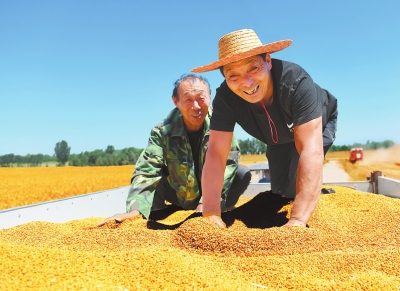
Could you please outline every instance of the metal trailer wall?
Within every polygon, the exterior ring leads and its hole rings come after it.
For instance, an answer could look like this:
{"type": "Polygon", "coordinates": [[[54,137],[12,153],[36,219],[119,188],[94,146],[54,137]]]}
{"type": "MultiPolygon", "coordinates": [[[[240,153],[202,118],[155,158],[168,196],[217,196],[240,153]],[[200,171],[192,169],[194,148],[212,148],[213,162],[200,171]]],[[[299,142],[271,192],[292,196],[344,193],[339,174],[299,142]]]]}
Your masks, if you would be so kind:
{"type": "Polygon", "coordinates": [[[128,193],[129,186],[119,188],[77,196],[35,204],[8,209],[0,211],[0,228],[8,228],[33,221],[44,221],[57,223],[61,223],[73,220],[94,217],[107,217],[112,216],[117,213],[122,213],[126,211],[125,207],[125,203],[128,193]]]}
{"type": "Polygon", "coordinates": [[[396,198],[400,198],[400,181],[395,179],[387,178],[379,175],[378,180],[378,193],[391,197],[396,198]]]}
{"type": "MultiPolygon", "coordinates": [[[[4,228],[8,228],[34,221],[44,221],[56,223],[62,223],[73,220],[95,217],[109,217],[115,214],[125,212],[125,202],[128,194],[129,186],[119,188],[82,195],[25,206],[7,209],[0,211],[0,229],[4,228]]],[[[379,193],[387,196],[400,198],[400,181],[383,177],[378,177],[378,181],[379,193]]],[[[366,181],[364,182],[332,182],[326,184],[331,185],[335,185],[349,187],[364,192],[373,192],[371,182],[366,181]]],[[[251,183],[243,195],[251,198],[261,192],[271,190],[270,183],[251,183]]]]}

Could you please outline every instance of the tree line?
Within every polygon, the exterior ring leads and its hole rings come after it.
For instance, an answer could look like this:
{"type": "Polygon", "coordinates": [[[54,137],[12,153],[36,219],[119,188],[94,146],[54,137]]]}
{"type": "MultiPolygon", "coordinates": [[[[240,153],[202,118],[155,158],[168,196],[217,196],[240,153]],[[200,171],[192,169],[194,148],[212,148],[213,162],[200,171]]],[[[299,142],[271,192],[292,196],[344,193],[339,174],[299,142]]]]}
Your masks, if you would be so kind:
{"type": "Polygon", "coordinates": [[[266,153],[267,145],[255,138],[249,139],[249,138],[245,140],[238,139],[238,143],[240,148],[240,151],[242,155],[259,154],[264,154],[266,153]]]}
{"type": "MultiPolygon", "coordinates": [[[[99,149],[92,151],[86,151],[79,154],[70,154],[71,149],[66,141],[56,143],[53,156],[48,155],[38,154],[22,156],[18,155],[8,154],[0,156],[0,167],[25,166],[40,166],[47,163],[54,162],[61,166],[67,164],[71,166],[103,166],[126,165],[135,164],[143,149],[132,147],[116,150],[113,145],[108,145],[105,150],[99,149]]],[[[386,140],[382,142],[368,141],[364,144],[360,143],[355,143],[351,145],[332,145],[329,151],[348,151],[352,148],[362,148],[366,150],[374,150],[380,148],[388,148],[396,144],[391,140],[386,140]]],[[[267,145],[257,139],[253,138],[244,140],[238,139],[239,146],[241,150],[241,155],[256,154],[266,154],[267,145]]]]}
{"type": "Polygon", "coordinates": [[[115,150],[113,145],[109,145],[104,151],[100,149],[95,150],[90,152],[86,151],[79,154],[74,154],[70,155],[69,160],[69,165],[74,166],[103,166],[126,165],[135,164],[143,149],[133,147],[125,148],[121,150],[115,150]]]}
{"type": "Polygon", "coordinates": [[[17,155],[15,155],[11,153],[12,154],[8,154],[0,156],[0,166],[5,167],[13,166],[14,165],[18,167],[25,166],[25,165],[33,167],[37,166],[41,166],[43,163],[56,162],[57,162],[57,158],[54,156],[39,154],[32,154],[34,155],[29,154],[25,156],[17,155]]]}
{"type": "Polygon", "coordinates": [[[396,144],[391,140],[386,140],[382,142],[370,141],[368,140],[365,144],[359,143],[355,143],[351,145],[332,145],[329,150],[330,151],[334,152],[335,151],[348,151],[352,149],[353,148],[362,148],[365,150],[375,150],[381,148],[388,148],[393,146],[396,144]]]}
{"type": "Polygon", "coordinates": [[[49,163],[57,163],[58,166],[62,166],[67,164],[71,166],[102,166],[125,165],[135,164],[143,149],[133,147],[125,148],[121,150],[115,150],[113,145],[108,145],[105,150],[99,149],[92,151],[87,151],[76,154],[70,154],[71,148],[65,140],[56,143],[53,156],[40,154],[23,156],[11,154],[3,155],[0,156],[0,167],[14,167],[31,166],[29,167],[40,166],[49,163]]]}
{"type": "MultiPolygon", "coordinates": [[[[371,141],[368,140],[366,143],[356,143],[349,145],[332,145],[329,150],[330,152],[341,151],[349,151],[353,148],[362,148],[365,150],[375,150],[381,148],[388,148],[393,146],[396,144],[391,140],[385,140],[381,142],[371,141]]],[[[240,150],[241,148],[241,154],[266,154],[267,145],[257,139],[253,138],[253,139],[242,140],[238,139],[240,150]]]]}

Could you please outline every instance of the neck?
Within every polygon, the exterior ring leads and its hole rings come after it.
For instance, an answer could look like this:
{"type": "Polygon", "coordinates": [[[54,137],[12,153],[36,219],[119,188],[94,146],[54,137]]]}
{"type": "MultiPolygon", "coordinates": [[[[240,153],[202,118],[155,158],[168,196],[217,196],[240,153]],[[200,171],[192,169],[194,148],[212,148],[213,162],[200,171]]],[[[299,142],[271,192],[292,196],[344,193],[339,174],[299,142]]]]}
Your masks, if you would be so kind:
{"type": "Polygon", "coordinates": [[[273,95],[272,93],[269,97],[265,97],[259,102],[263,102],[266,107],[272,106],[271,105],[273,102],[273,95]]]}
{"type": "Polygon", "coordinates": [[[273,96],[268,97],[270,98],[264,98],[258,102],[256,103],[254,103],[254,107],[256,111],[256,112],[260,113],[264,113],[264,105],[267,108],[271,106],[273,102],[273,96]]]}
{"type": "Polygon", "coordinates": [[[273,95],[274,89],[272,76],[270,73],[269,78],[269,83],[266,94],[260,102],[263,102],[266,107],[270,107],[273,102],[273,95]]]}
{"type": "Polygon", "coordinates": [[[200,132],[203,128],[203,124],[204,124],[204,123],[199,126],[194,126],[196,127],[191,126],[190,129],[185,123],[186,131],[186,132],[191,133],[195,133],[200,132]]]}

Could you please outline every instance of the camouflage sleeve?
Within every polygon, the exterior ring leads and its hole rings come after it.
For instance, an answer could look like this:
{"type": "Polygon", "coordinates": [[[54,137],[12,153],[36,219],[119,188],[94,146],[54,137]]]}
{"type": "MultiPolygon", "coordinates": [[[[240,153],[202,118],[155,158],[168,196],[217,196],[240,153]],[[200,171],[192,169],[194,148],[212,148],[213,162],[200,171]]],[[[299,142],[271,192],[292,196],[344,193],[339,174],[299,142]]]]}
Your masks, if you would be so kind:
{"type": "Polygon", "coordinates": [[[152,206],[156,188],[162,176],[162,169],[164,165],[164,160],[163,139],[156,127],[152,130],[147,147],[141,154],[136,164],[131,183],[126,203],[126,209],[128,213],[133,210],[137,210],[148,219],[152,206]]]}

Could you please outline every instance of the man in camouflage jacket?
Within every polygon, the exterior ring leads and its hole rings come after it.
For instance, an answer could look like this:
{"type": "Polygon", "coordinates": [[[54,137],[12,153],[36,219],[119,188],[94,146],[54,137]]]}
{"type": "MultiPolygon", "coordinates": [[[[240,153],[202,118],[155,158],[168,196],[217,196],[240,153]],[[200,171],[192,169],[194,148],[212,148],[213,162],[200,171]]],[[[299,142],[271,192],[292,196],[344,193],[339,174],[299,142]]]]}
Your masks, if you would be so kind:
{"type": "MultiPolygon", "coordinates": [[[[99,226],[112,219],[118,222],[141,214],[149,218],[151,211],[162,209],[166,207],[165,200],[184,209],[194,209],[198,212],[202,212],[201,189],[201,177],[209,140],[209,128],[212,111],[210,107],[211,95],[209,83],[204,77],[193,75],[185,75],[176,81],[172,98],[176,106],[163,121],[152,129],[147,147],[140,156],[135,167],[127,200],[127,214],[117,214],[103,221],[99,226]]],[[[224,175],[223,187],[221,195],[221,209],[225,211],[231,209],[236,203],[239,197],[245,190],[252,178],[248,168],[238,163],[240,153],[237,140],[233,137],[224,175]]]]}
{"type": "MultiPolygon", "coordinates": [[[[179,110],[175,108],[164,121],[152,129],[147,148],[143,151],[136,164],[136,168],[132,178],[132,182],[127,201],[127,212],[136,209],[145,216],[148,217],[152,207],[155,209],[162,209],[165,203],[154,197],[156,194],[156,189],[163,175],[170,186],[175,190],[176,196],[173,202],[185,209],[196,209],[197,205],[201,202],[201,195],[200,190],[201,186],[196,178],[193,157],[189,140],[181,114],[179,110]]],[[[239,148],[236,139],[233,139],[225,171],[222,195],[222,206],[225,206],[223,202],[235,177],[238,166],[239,148]]],[[[210,109],[204,121],[203,135],[200,144],[199,163],[200,167],[199,172],[199,177],[201,177],[202,170],[208,145],[211,111],[210,109]]]]}

